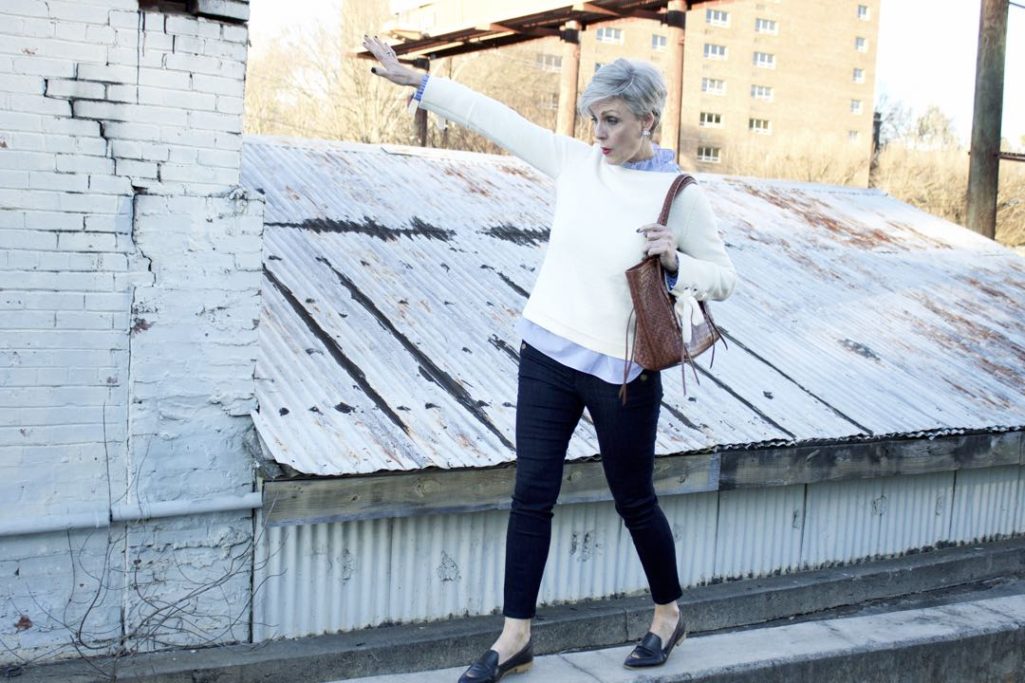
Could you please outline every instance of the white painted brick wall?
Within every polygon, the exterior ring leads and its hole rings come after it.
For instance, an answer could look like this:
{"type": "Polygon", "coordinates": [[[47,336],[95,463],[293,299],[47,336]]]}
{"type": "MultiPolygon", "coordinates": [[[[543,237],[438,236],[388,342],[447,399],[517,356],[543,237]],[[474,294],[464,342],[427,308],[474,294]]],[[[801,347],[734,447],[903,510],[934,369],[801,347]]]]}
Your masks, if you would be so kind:
{"type": "MultiPolygon", "coordinates": [[[[241,441],[251,424],[261,261],[262,203],[231,192],[238,182],[247,33],[245,26],[180,14],[139,11],[137,0],[3,0],[0,4],[0,498],[0,525],[83,513],[103,522],[113,502],[185,501],[250,492],[254,475],[241,441]]],[[[247,638],[252,536],[251,514],[243,512],[114,525],[108,529],[0,537],[0,663],[74,656],[69,640],[89,610],[83,635],[86,646],[113,646],[112,635],[126,629],[130,649],[247,638]],[[178,605],[192,626],[170,620],[155,626],[152,603],[178,605]]]]}

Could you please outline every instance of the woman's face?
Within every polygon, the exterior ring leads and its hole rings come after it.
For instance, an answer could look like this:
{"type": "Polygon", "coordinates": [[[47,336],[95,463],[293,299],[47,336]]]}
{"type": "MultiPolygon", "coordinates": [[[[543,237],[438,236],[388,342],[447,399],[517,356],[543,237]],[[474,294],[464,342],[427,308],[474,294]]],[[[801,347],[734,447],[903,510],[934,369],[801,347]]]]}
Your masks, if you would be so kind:
{"type": "Polygon", "coordinates": [[[600,146],[607,163],[618,165],[628,162],[641,160],[653,156],[649,137],[643,135],[644,130],[649,130],[654,122],[654,114],[649,114],[642,118],[636,116],[623,99],[616,97],[597,101],[590,108],[595,140],[600,146]]]}

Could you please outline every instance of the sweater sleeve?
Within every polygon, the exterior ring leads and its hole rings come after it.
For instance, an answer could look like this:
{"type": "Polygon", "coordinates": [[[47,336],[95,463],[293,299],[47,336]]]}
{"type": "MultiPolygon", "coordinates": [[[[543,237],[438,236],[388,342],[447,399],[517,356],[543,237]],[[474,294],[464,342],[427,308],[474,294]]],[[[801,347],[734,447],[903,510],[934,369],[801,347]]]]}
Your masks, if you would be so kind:
{"type": "Polygon", "coordinates": [[[560,135],[531,122],[507,106],[460,84],[447,79],[431,76],[427,82],[420,101],[421,107],[480,134],[536,168],[547,176],[558,177],[570,156],[586,154],[589,148],[586,144],[571,137],[560,135]]]}
{"type": "Polygon", "coordinates": [[[723,300],[730,296],[736,286],[737,274],[719,233],[716,219],[703,189],[693,184],[684,190],[676,200],[681,204],[683,219],[675,221],[670,213],[670,224],[677,236],[679,265],[677,282],[673,290],[674,294],[691,293],[697,300],[723,300]]]}

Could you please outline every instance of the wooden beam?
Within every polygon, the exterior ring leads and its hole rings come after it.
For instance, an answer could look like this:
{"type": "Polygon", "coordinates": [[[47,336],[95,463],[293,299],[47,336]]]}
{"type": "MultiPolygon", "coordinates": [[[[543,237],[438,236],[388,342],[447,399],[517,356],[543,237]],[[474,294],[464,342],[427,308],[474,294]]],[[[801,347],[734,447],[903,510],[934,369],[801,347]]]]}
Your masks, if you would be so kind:
{"type": "MultiPolygon", "coordinates": [[[[660,145],[674,151],[678,160],[680,156],[680,138],[682,110],[683,72],[685,32],[681,22],[670,23],[667,30],[668,66],[666,75],[667,95],[665,110],[663,111],[659,141],[660,145]]],[[[669,2],[667,16],[678,18],[683,15],[684,5],[678,0],[669,2]]]]}
{"type": "MultiPolygon", "coordinates": [[[[897,439],[791,447],[733,450],[702,454],[658,457],[655,462],[654,485],[659,496],[769,487],[1017,465],[1025,465],[1025,431],[957,435],[932,438],[897,439]]],[[[508,508],[515,475],[513,465],[483,469],[435,470],[327,479],[265,481],[263,515],[271,526],[360,520],[430,514],[448,514],[508,508]]],[[[599,461],[566,463],[559,503],[581,503],[609,501],[611,496],[599,461]]]]}
{"type": "Polygon", "coordinates": [[[560,77],[560,85],[556,129],[556,133],[572,137],[575,130],[579,72],[580,53],[579,36],[580,26],[579,22],[573,21],[566,24],[563,31],[562,54],[560,77]]]}
{"type": "Polygon", "coordinates": [[[658,21],[663,21],[664,15],[648,10],[639,10],[620,11],[609,8],[599,6],[592,3],[580,3],[573,6],[574,10],[580,12],[586,12],[603,15],[616,18],[640,18],[658,21]]]}
{"type": "Polygon", "coordinates": [[[725,490],[895,476],[1014,465],[1022,464],[1025,433],[1021,432],[961,435],[928,439],[892,440],[746,451],[728,451],[721,454],[720,488],[725,490]]]}
{"type": "MultiPolygon", "coordinates": [[[[559,37],[560,33],[558,29],[553,28],[535,27],[515,27],[499,23],[492,23],[485,26],[479,26],[475,28],[480,31],[489,31],[493,34],[512,33],[540,38],[551,37],[559,37]]],[[[481,36],[482,39],[491,36],[481,36]]]]}
{"type": "Polygon", "coordinates": [[[596,5],[592,3],[578,3],[573,6],[573,11],[586,12],[621,18],[626,18],[628,15],[618,11],[596,5]]]}
{"type": "MultiPolygon", "coordinates": [[[[272,525],[345,521],[429,514],[457,513],[508,508],[515,475],[515,467],[505,466],[478,470],[435,470],[412,473],[397,473],[360,477],[298,481],[267,481],[264,486],[264,511],[267,522],[272,525]]],[[[656,490],[660,496],[716,490],[718,486],[718,455],[706,454],[683,457],[657,459],[654,474],[656,490]]],[[[564,503],[598,502],[611,499],[600,461],[566,463],[559,502],[564,503]]]]}

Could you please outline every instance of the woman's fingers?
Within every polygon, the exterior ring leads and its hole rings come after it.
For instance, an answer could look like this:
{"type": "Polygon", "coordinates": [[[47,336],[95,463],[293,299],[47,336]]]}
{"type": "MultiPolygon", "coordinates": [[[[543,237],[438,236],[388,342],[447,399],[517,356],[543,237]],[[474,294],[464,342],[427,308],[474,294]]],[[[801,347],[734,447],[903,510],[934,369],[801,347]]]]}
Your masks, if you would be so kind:
{"type": "Polygon", "coordinates": [[[638,232],[644,234],[647,244],[647,255],[658,255],[676,250],[676,242],[675,237],[671,231],[665,226],[658,224],[648,224],[638,229],[638,232]]]}
{"type": "Polygon", "coordinates": [[[365,35],[363,41],[363,47],[388,71],[399,65],[396,53],[393,48],[379,40],[377,37],[370,37],[365,35]]]}

